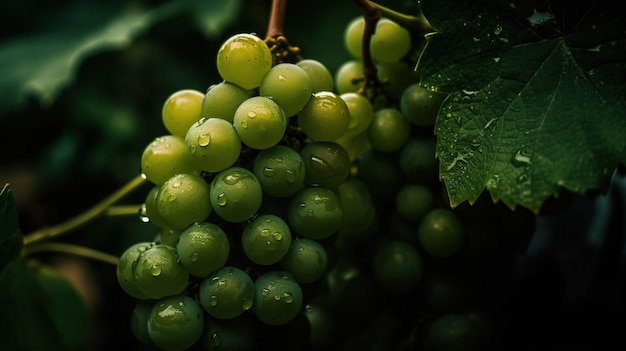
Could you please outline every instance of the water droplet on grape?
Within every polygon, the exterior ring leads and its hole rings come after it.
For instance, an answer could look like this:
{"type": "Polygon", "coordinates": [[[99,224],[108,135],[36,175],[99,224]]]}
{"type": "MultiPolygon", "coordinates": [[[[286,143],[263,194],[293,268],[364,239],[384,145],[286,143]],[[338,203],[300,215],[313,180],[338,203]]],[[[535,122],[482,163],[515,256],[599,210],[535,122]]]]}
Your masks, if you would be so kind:
{"type": "Polygon", "coordinates": [[[217,306],[218,302],[217,296],[215,295],[211,295],[209,298],[209,305],[214,307],[217,306]]]}
{"type": "Polygon", "coordinates": [[[195,144],[191,144],[190,146],[189,144],[188,150],[190,153],[190,154],[194,155],[196,153],[197,149],[196,145],[195,144]]]}
{"type": "Polygon", "coordinates": [[[233,185],[240,181],[244,176],[240,174],[236,173],[229,173],[231,174],[227,174],[223,179],[224,182],[229,185],[233,185]]]}
{"type": "Polygon", "coordinates": [[[217,288],[218,290],[222,290],[225,289],[228,283],[227,280],[220,280],[218,283],[217,288]]]}
{"type": "Polygon", "coordinates": [[[503,27],[501,25],[497,25],[494,29],[494,33],[495,35],[499,35],[502,31],[503,27]]]}
{"type": "Polygon", "coordinates": [[[283,82],[287,80],[287,79],[284,75],[280,74],[279,74],[277,78],[278,78],[279,81],[283,82]]]}
{"type": "Polygon", "coordinates": [[[290,169],[286,170],[285,178],[288,183],[294,183],[296,179],[296,172],[293,170],[290,169]]]}
{"type": "Polygon", "coordinates": [[[262,293],[263,296],[267,296],[270,292],[270,290],[266,288],[263,288],[261,293],[262,293]]]}
{"type": "Polygon", "coordinates": [[[176,200],[177,199],[177,195],[173,194],[170,194],[167,199],[168,199],[169,202],[172,202],[176,200]]]}
{"type": "Polygon", "coordinates": [[[275,157],[275,161],[279,163],[282,163],[283,162],[283,158],[281,157],[275,157]]]}
{"type": "Polygon", "coordinates": [[[148,216],[147,215],[147,210],[145,204],[143,204],[139,210],[138,213],[140,220],[144,223],[148,223],[150,220],[148,216]]]}
{"type": "Polygon", "coordinates": [[[241,307],[244,311],[248,310],[252,307],[253,301],[254,300],[250,297],[244,297],[242,300],[241,307]]]}
{"type": "Polygon", "coordinates": [[[275,301],[280,301],[281,300],[281,296],[279,295],[275,295],[274,298],[275,301]]]}
{"type": "Polygon", "coordinates": [[[278,232],[275,232],[271,235],[273,236],[275,240],[279,241],[282,240],[283,237],[282,233],[278,232]]]}
{"type": "Polygon", "coordinates": [[[217,204],[222,207],[226,205],[228,201],[225,193],[220,193],[217,197],[217,204]]]}
{"type": "Polygon", "coordinates": [[[212,277],[209,281],[209,285],[213,285],[219,281],[220,281],[221,278],[218,276],[214,276],[216,277],[212,277]]]}
{"type": "Polygon", "coordinates": [[[153,265],[151,268],[151,275],[155,277],[157,277],[161,275],[162,271],[160,267],[156,265],[153,265]]]}
{"type": "Polygon", "coordinates": [[[311,217],[315,214],[314,213],[313,209],[308,209],[307,212],[307,216],[311,217]]]}
{"type": "Polygon", "coordinates": [[[285,292],[283,297],[283,301],[288,304],[291,304],[293,301],[294,300],[292,294],[288,292],[285,292]]]}
{"type": "Polygon", "coordinates": [[[250,118],[255,118],[257,116],[256,112],[255,112],[251,110],[252,111],[248,111],[247,116],[250,118]]]}
{"type": "Polygon", "coordinates": [[[194,263],[198,261],[198,258],[199,256],[197,252],[195,252],[191,254],[189,258],[191,262],[195,262],[194,263]]]}
{"type": "Polygon", "coordinates": [[[244,127],[244,129],[248,127],[248,122],[245,120],[243,120],[240,124],[243,129],[244,127]]]}
{"type": "Polygon", "coordinates": [[[270,230],[266,228],[265,228],[260,231],[260,235],[263,237],[266,237],[270,235],[270,230]]]}
{"type": "Polygon", "coordinates": [[[179,188],[181,186],[181,182],[177,180],[173,182],[172,183],[172,187],[175,188],[179,188]]]}
{"type": "Polygon", "coordinates": [[[211,336],[210,341],[211,339],[211,344],[216,347],[221,345],[222,341],[222,338],[220,333],[218,332],[214,332],[211,336]]]}
{"type": "Polygon", "coordinates": [[[211,141],[211,135],[208,133],[204,133],[206,134],[201,134],[198,138],[198,145],[202,147],[205,147],[209,145],[211,141]]]}
{"type": "Polygon", "coordinates": [[[274,175],[274,169],[269,167],[265,167],[263,170],[263,175],[267,177],[273,177],[274,175]]]}

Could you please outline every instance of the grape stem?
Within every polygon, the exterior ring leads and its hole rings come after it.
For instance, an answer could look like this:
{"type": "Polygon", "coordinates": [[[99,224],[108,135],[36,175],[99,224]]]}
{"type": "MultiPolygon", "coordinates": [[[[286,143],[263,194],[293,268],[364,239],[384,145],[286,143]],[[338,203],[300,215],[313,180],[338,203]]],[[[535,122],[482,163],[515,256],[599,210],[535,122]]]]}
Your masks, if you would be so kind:
{"type": "Polygon", "coordinates": [[[82,213],[75,216],[66,221],[56,225],[42,228],[24,236],[23,242],[26,253],[29,246],[39,242],[59,237],[75,230],[80,227],[85,225],[102,216],[116,216],[133,214],[136,215],[139,213],[140,205],[131,205],[119,207],[112,207],[115,203],[148,181],[142,176],[141,174],[128,182],[116,191],[92,207],[82,213]]]}
{"type": "Polygon", "coordinates": [[[286,8],[287,0],[273,0],[272,3],[269,20],[266,36],[268,38],[273,38],[280,37],[284,36],[283,32],[285,15],[286,15],[286,8]]]}
{"type": "Polygon", "coordinates": [[[66,253],[100,261],[107,264],[116,265],[119,263],[119,257],[93,249],[77,245],[57,242],[45,242],[27,246],[23,252],[23,256],[28,256],[36,253],[47,252],[53,252],[66,253]]]}

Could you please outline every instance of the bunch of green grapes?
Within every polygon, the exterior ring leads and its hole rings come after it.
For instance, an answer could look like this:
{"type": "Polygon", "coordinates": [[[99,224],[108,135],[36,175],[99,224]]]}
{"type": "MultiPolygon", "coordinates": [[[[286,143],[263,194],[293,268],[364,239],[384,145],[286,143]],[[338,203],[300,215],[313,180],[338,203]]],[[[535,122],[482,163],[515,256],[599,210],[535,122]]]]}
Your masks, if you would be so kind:
{"type": "MultiPolygon", "coordinates": [[[[334,80],[329,70],[319,61],[310,59],[277,63],[266,41],[253,34],[239,33],[225,40],[218,52],[216,62],[222,80],[209,85],[205,92],[189,89],[174,91],[163,103],[162,122],[169,134],[158,136],[146,146],[141,157],[141,173],[153,186],[146,196],[142,214],[147,222],[159,230],[153,241],[137,243],[122,253],[117,271],[119,285],[129,296],[138,300],[131,319],[131,329],[139,341],[163,350],[184,350],[196,347],[212,350],[250,350],[264,347],[264,335],[258,335],[259,328],[269,328],[269,334],[305,319],[305,305],[325,283],[324,277],[332,266],[336,234],[371,222],[373,202],[360,203],[358,207],[369,206],[365,212],[352,211],[352,186],[349,180],[353,164],[347,151],[337,141],[348,129],[353,115],[346,100],[334,91],[334,80]]],[[[308,346],[309,338],[294,341],[308,346]]]]}
{"type": "Polygon", "coordinates": [[[352,175],[338,187],[344,207],[344,224],[338,232],[335,244],[339,252],[339,260],[326,275],[327,290],[304,307],[312,328],[312,340],[317,349],[333,348],[343,350],[376,349],[417,349],[431,351],[497,349],[497,315],[506,286],[497,281],[508,274],[510,245],[506,238],[532,233],[526,213],[514,213],[483,198],[472,206],[451,207],[439,173],[434,125],[447,96],[435,88],[422,85],[414,68],[425,43],[423,37],[412,37],[409,31],[389,18],[378,19],[369,50],[375,66],[378,83],[384,88],[368,95],[364,79],[363,44],[364,17],[359,17],[346,24],[344,35],[346,50],[353,56],[334,72],[335,90],[347,104],[351,115],[348,129],[336,142],[347,151],[353,166],[352,175]]]}

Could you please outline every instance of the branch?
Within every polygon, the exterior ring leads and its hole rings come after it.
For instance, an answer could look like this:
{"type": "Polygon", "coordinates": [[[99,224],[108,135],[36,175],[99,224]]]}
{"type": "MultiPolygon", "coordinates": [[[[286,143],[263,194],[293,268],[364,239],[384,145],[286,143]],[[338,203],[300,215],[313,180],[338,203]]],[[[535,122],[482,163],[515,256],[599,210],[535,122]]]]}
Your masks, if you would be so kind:
{"type": "Polygon", "coordinates": [[[56,252],[67,253],[95,260],[114,265],[119,264],[119,257],[113,255],[89,248],[77,245],[57,242],[45,242],[43,243],[31,245],[24,249],[23,255],[28,256],[36,253],[47,252],[56,252]]]}
{"type": "MultiPolygon", "coordinates": [[[[136,189],[147,181],[143,176],[140,175],[130,181],[115,192],[97,204],[86,211],[68,220],[57,225],[40,229],[24,236],[24,246],[26,247],[35,243],[60,236],[68,233],[102,216],[107,214],[111,206],[125,196],[136,189]]],[[[135,207],[136,210],[138,214],[138,207],[135,207]]]]}

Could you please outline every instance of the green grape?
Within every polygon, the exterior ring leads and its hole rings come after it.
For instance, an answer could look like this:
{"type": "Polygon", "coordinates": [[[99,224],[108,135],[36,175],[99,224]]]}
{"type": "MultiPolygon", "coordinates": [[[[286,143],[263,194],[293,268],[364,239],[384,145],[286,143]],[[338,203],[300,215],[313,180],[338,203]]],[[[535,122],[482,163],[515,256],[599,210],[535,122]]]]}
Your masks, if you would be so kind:
{"type": "Polygon", "coordinates": [[[293,320],[300,313],[303,302],[303,294],[301,286],[290,273],[283,271],[271,271],[261,275],[255,280],[254,285],[255,295],[252,309],[257,318],[262,322],[266,324],[276,326],[283,325],[293,320]]]}
{"type": "Polygon", "coordinates": [[[396,195],[396,209],[402,218],[407,219],[405,220],[416,222],[420,220],[429,212],[433,209],[435,205],[433,191],[425,185],[408,183],[401,187],[396,195]]]}
{"type": "Polygon", "coordinates": [[[402,148],[411,135],[410,123],[405,117],[400,110],[392,107],[378,109],[374,114],[373,119],[367,130],[367,135],[370,140],[372,148],[380,151],[387,152],[397,151],[402,148]]]}
{"type": "Polygon", "coordinates": [[[411,35],[409,31],[394,21],[388,18],[380,18],[376,24],[375,32],[372,37],[370,43],[370,51],[372,59],[377,62],[398,62],[405,56],[408,54],[411,47],[411,35]]]}
{"type": "Polygon", "coordinates": [[[414,83],[407,87],[401,95],[400,105],[400,109],[409,121],[413,124],[420,127],[430,127],[434,126],[438,114],[441,106],[447,95],[443,93],[431,90],[418,83],[414,83]]]}
{"type": "Polygon", "coordinates": [[[374,224],[376,209],[371,197],[370,192],[368,188],[363,181],[357,178],[350,178],[338,185],[337,191],[343,210],[342,222],[339,230],[339,234],[345,236],[353,237],[363,233],[374,224]]]}
{"type": "Polygon", "coordinates": [[[436,157],[436,142],[437,140],[435,136],[421,136],[415,135],[410,137],[400,151],[397,163],[401,173],[407,181],[414,183],[428,185],[436,185],[440,183],[439,178],[439,161],[436,157]]]}
{"type": "Polygon", "coordinates": [[[376,250],[373,257],[372,264],[373,274],[376,281],[382,288],[393,293],[405,293],[415,288],[421,281],[423,274],[423,268],[422,259],[416,248],[408,243],[398,240],[393,240],[382,244],[376,250]]]}
{"type": "Polygon", "coordinates": [[[263,191],[268,194],[275,197],[288,197],[304,187],[305,171],[304,161],[298,152],[291,148],[283,145],[278,144],[274,146],[260,151],[256,156],[253,163],[253,172],[261,184],[263,191]]]}
{"type": "Polygon", "coordinates": [[[354,92],[350,92],[339,95],[347,104],[349,111],[350,119],[348,127],[343,136],[354,136],[364,132],[367,130],[374,117],[374,109],[370,101],[362,94],[354,92]]]}
{"type": "Polygon", "coordinates": [[[332,75],[328,68],[324,64],[317,60],[313,59],[304,59],[297,62],[296,65],[300,67],[306,71],[310,79],[311,83],[311,93],[314,93],[322,91],[333,91],[334,87],[334,80],[332,75]]]}
{"type": "Polygon", "coordinates": [[[420,77],[415,70],[413,65],[408,64],[404,62],[393,62],[385,63],[381,62],[376,65],[377,69],[377,77],[385,86],[388,91],[398,102],[405,90],[412,84],[419,83],[420,77]]]}
{"type": "Polygon", "coordinates": [[[147,195],[142,209],[142,213],[145,217],[144,221],[148,220],[147,221],[158,227],[163,228],[168,226],[168,223],[163,218],[158,211],[156,203],[157,196],[160,189],[160,185],[154,185],[150,190],[147,195]]]}
{"type": "Polygon", "coordinates": [[[338,195],[329,189],[319,186],[308,186],[297,192],[290,200],[288,208],[288,224],[294,232],[304,237],[318,240],[327,238],[339,230],[343,220],[343,209],[338,195]]]}
{"type": "Polygon", "coordinates": [[[197,168],[201,169],[207,172],[219,172],[233,165],[239,158],[241,150],[241,140],[233,124],[224,119],[218,118],[201,118],[198,122],[192,125],[189,129],[185,137],[185,143],[190,154],[197,168]]]}
{"type": "Polygon", "coordinates": [[[292,63],[281,63],[272,67],[269,72],[265,75],[259,87],[259,95],[267,97],[273,100],[283,109],[285,116],[290,117],[296,115],[297,112],[301,110],[308,101],[312,93],[312,84],[308,74],[304,69],[297,65],[292,63]]]}
{"type": "Polygon", "coordinates": [[[465,235],[463,226],[460,220],[453,211],[443,208],[435,208],[426,214],[420,222],[417,231],[418,242],[427,253],[435,257],[443,258],[452,256],[459,252],[465,242],[465,235]]]}
{"type": "Polygon", "coordinates": [[[212,223],[202,222],[195,222],[180,233],[179,239],[176,246],[179,257],[183,266],[188,269],[191,274],[197,277],[206,277],[211,273],[224,266],[228,258],[230,250],[230,244],[225,232],[218,226],[212,223]]]}
{"type": "Polygon", "coordinates": [[[358,92],[363,85],[364,74],[363,71],[363,62],[357,58],[352,60],[349,60],[340,65],[338,69],[335,72],[334,79],[336,91],[338,94],[342,94],[350,92],[358,92]]]}
{"type": "Polygon", "coordinates": [[[266,149],[275,145],[283,138],[287,125],[287,119],[283,110],[274,100],[268,97],[260,96],[254,96],[244,101],[237,109],[234,116],[233,123],[235,129],[241,141],[248,146],[255,149],[266,149]]]}
{"type": "Polygon", "coordinates": [[[210,192],[210,186],[203,178],[195,174],[187,174],[183,173],[173,176],[160,186],[156,199],[156,208],[161,217],[168,225],[168,227],[181,230],[195,222],[204,220],[209,216],[212,211],[211,201],[209,196],[210,192]]]}
{"type": "Polygon", "coordinates": [[[143,344],[152,347],[156,347],[150,336],[148,332],[148,323],[151,311],[154,305],[154,300],[142,300],[137,303],[133,309],[131,316],[130,322],[130,326],[131,332],[135,338],[143,344]]]}
{"type": "Polygon", "coordinates": [[[348,107],[344,100],[338,94],[328,91],[314,93],[307,103],[297,115],[297,122],[303,132],[311,139],[315,141],[332,141],[342,136],[346,131],[348,127],[350,119],[350,115],[348,107]]]}
{"type": "Polygon", "coordinates": [[[256,331],[252,322],[245,314],[239,317],[228,319],[220,319],[212,318],[208,321],[206,330],[203,339],[203,347],[208,351],[254,351],[256,343],[256,331]]]}
{"type": "Polygon", "coordinates": [[[125,250],[120,256],[119,261],[116,267],[116,274],[117,280],[121,288],[129,295],[138,299],[146,299],[149,297],[137,287],[134,278],[133,267],[142,252],[156,244],[153,242],[140,242],[132,245],[125,250]]]}
{"type": "Polygon", "coordinates": [[[188,349],[195,344],[200,338],[205,326],[205,316],[202,308],[196,300],[184,294],[180,294],[163,298],[155,302],[151,310],[147,324],[148,333],[151,339],[158,348],[167,351],[180,351],[188,349]]]}
{"type": "Polygon", "coordinates": [[[480,335],[478,326],[467,315],[455,313],[448,313],[439,316],[432,322],[426,335],[425,343],[428,350],[439,351],[474,351],[479,350],[480,335]]]}
{"type": "Polygon", "coordinates": [[[328,256],[324,247],[316,240],[304,238],[296,238],[280,262],[282,269],[292,274],[295,280],[299,283],[303,284],[315,282],[321,278],[326,271],[328,264],[328,256]]]}
{"type": "Polygon", "coordinates": [[[357,59],[361,59],[363,55],[363,49],[362,51],[363,43],[363,38],[365,27],[365,20],[363,16],[359,16],[349,21],[345,27],[343,41],[344,39],[344,44],[348,52],[352,57],[357,59]]]}
{"type": "Polygon", "coordinates": [[[202,103],[204,96],[203,92],[193,89],[182,89],[175,92],[168,96],[163,105],[162,110],[162,121],[167,131],[173,135],[184,138],[189,127],[200,119],[202,108],[202,103]]]}
{"type": "Polygon", "coordinates": [[[172,246],[161,244],[157,244],[149,247],[142,251],[133,265],[133,277],[136,287],[147,297],[153,299],[159,299],[168,296],[182,293],[187,286],[190,277],[190,273],[180,262],[176,249],[172,246]]]}
{"type": "Polygon", "coordinates": [[[248,274],[239,268],[232,266],[226,266],[219,269],[203,279],[199,289],[199,296],[200,302],[205,311],[213,317],[221,319],[231,319],[239,316],[252,307],[255,296],[254,288],[254,282],[248,274]]]}
{"type": "Polygon", "coordinates": [[[259,181],[251,171],[245,168],[235,166],[224,170],[217,174],[211,183],[210,188],[210,201],[215,212],[223,219],[230,222],[242,222],[250,218],[257,212],[261,205],[263,197],[263,193],[261,185],[259,181]]]}
{"type": "Polygon", "coordinates": [[[340,145],[348,152],[351,162],[357,161],[368,151],[372,149],[370,140],[365,132],[363,132],[356,135],[347,135],[345,134],[341,137],[335,140],[336,143],[340,145]]]}
{"type": "Polygon", "coordinates": [[[228,121],[232,123],[236,109],[241,103],[254,95],[254,90],[247,90],[235,84],[226,81],[222,81],[209,87],[206,92],[203,100],[201,118],[220,118],[228,121]]]}
{"type": "Polygon", "coordinates": [[[334,266],[329,271],[325,276],[328,293],[329,307],[333,313],[343,320],[360,321],[371,317],[372,313],[380,307],[381,301],[376,290],[375,282],[372,280],[370,275],[363,272],[360,265],[348,256],[342,256],[334,266]],[[370,306],[367,308],[362,308],[365,306],[370,306]]]}
{"type": "Polygon", "coordinates": [[[310,333],[309,340],[314,350],[328,350],[333,349],[333,345],[336,345],[339,327],[338,322],[329,307],[322,302],[316,301],[312,301],[304,306],[303,313],[310,325],[310,333]]]}
{"type": "Polygon", "coordinates": [[[182,230],[169,228],[167,227],[163,227],[154,240],[156,243],[161,244],[170,245],[168,246],[176,247],[182,230]]]}
{"type": "Polygon", "coordinates": [[[243,230],[241,238],[242,248],[246,256],[253,262],[260,265],[270,265],[279,262],[285,255],[290,248],[292,241],[291,230],[285,221],[281,218],[275,215],[269,214],[261,214],[246,224],[243,230]]]}
{"type": "Polygon", "coordinates": [[[200,170],[196,167],[195,163],[187,151],[184,138],[174,135],[165,135],[156,138],[146,146],[141,156],[141,173],[153,184],[160,185],[173,176],[180,173],[192,173],[199,174],[200,170]]]}
{"type": "Polygon", "coordinates": [[[218,51],[217,58],[217,68],[220,75],[223,79],[238,85],[245,89],[253,89],[259,87],[263,78],[273,65],[273,57],[271,52],[265,41],[253,34],[244,33],[240,33],[232,36],[225,40],[218,51]]]}
{"type": "Polygon", "coordinates": [[[303,160],[305,169],[305,176],[304,183],[308,185],[317,185],[333,189],[347,179],[350,173],[351,163],[349,155],[345,149],[335,142],[329,141],[319,141],[315,142],[311,142],[301,149],[300,154],[303,160]]]}

